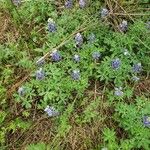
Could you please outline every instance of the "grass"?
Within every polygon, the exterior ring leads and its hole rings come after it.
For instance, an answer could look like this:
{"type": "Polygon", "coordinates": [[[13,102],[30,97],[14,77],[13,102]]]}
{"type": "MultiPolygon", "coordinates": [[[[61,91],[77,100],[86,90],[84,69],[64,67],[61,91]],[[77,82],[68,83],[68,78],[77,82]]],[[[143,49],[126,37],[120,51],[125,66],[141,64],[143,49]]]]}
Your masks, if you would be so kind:
{"type": "Polygon", "coordinates": [[[64,7],[64,1],[30,1],[23,0],[20,5],[16,6],[9,0],[2,0],[0,7],[0,100],[0,149],[19,149],[32,150],[36,149],[41,150],[47,149],[66,150],[99,150],[105,148],[112,150],[118,149],[123,150],[139,149],[149,150],[150,146],[149,137],[150,120],[147,126],[144,117],[150,117],[149,109],[150,109],[149,95],[150,91],[149,86],[150,82],[149,73],[150,63],[149,65],[150,40],[148,24],[150,14],[148,0],[135,2],[123,0],[121,1],[112,0],[98,1],[88,1],[86,7],[82,9],[79,6],[78,1],[74,1],[72,8],[68,9],[64,7]],[[48,112],[44,111],[47,105],[53,107],[59,112],[58,116],[49,116],[48,112]],[[54,32],[48,32],[48,18],[52,18],[56,26],[57,30],[54,32]],[[76,33],[81,33],[83,40],[81,47],[77,48],[75,39],[76,33]],[[53,53],[56,48],[63,59],[57,62],[52,60],[53,53]],[[120,28],[120,23],[124,20],[128,21],[127,31],[123,32],[120,28]],[[44,72],[44,76],[43,80],[37,80],[37,72],[41,67],[44,72]],[[109,12],[103,19],[99,14],[102,8],[107,8],[109,12]],[[77,69],[79,70],[79,80],[72,79],[72,72],[77,69]],[[116,58],[120,60],[119,69],[115,69],[112,63],[116,58]],[[42,57],[45,61],[44,65],[39,66],[35,63],[42,57]],[[80,55],[80,62],[76,63],[73,59],[74,54],[80,55]],[[136,72],[133,71],[133,66],[141,63],[141,68],[136,72]],[[115,95],[116,88],[122,87],[120,96],[115,95]],[[93,55],[94,51],[100,53],[100,57],[94,60],[93,55]],[[89,41],[89,37],[91,33],[95,35],[94,41],[89,41]],[[18,93],[19,87],[23,87],[25,94],[18,93]],[[138,82],[133,80],[135,76],[139,78],[138,82]],[[124,54],[126,48],[128,55],[124,54]]]}

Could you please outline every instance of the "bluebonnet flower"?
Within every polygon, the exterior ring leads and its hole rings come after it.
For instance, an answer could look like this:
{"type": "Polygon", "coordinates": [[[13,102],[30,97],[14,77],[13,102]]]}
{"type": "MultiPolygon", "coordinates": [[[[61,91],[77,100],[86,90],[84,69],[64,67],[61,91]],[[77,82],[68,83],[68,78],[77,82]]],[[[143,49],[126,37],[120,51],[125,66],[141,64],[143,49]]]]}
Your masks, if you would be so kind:
{"type": "Polygon", "coordinates": [[[128,24],[126,20],[123,20],[121,24],[119,26],[120,30],[123,32],[127,31],[128,27],[128,24]]]}
{"type": "Polygon", "coordinates": [[[135,73],[139,73],[142,69],[141,63],[136,63],[138,64],[134,64],[132,68],[133,72],[135,73]]]}
{"type": "Polygon", "coordinates": [[[96,39],[95,34],[91,33],[88,37],[89,38],[87,38],[90,43],[93,43],[95,40],[96,39]]]}
{"type": "Polygon", "coordinates": [[[21,0],[13,0],[13,2],[12,0],[13,4],[17,6],[21,4],[21,0]]]}
{"type": "Polygon", "coordinates": [[[133,75],[132,80],[136,82],[140,80],[141,79],[136,76],[134,76],[133,75]]]}
{"type": "Polygon", "coordinates": [[[93,51],[92,56],[94,60],[98,60],[101,56],[102,55],[98,52],[94,52],[93,51]]]}
{"type": "Polygon", "coordinates": [[[39,67],[40,66],[44,65],[45,61],[46,60],[42,57],[36,61],[36,63],[39,67]]]}
{"type": "Polygon", "coordinates": [[[76,70],[73,70],[71,75],[74,81],[75,80],[79,80],[80,78],[80,72],[77,68],[76,70]]]}
{"type": "Polygon", "coordinates": [[[55,22],[54,23],[53,19],[49,18],[48,21],[48,28],[49,32],[55,32],[57,30],[55,22]]]}
{"type": "Polygon", "coordinates": [[[147,29],[150,29],[150,21],[148,21],[147,24],[147,29]]]}
{"type": "Polygon", "coordinates": [[[109,12],[108,9],[104,8],[103,7],[100,13],[102,18],[106,17],[107,16],[109,12]]]}
{"type": "Polygon", "coordinates": [[[120,86],[119,88],[115,88],[115,90],[114,94],[117,96],[122,96],[123,95],[122,88],[120,86]]]}
{"type": "Polygon", "coordinates": [[[146,127],[150,127],[150,116],[144,116],[143,119],[143,123],[146,127]]]}
{"type": "Polygon", "coordinates": [[[45,73],[41,67],[40,69],[36,71],[36,80],[43,80],[45,77],[45,73]]]}
{"type": "Polygon", "coordinates": [[[74,61],[76,62],[80,62],[80,56],[76,54],[75,54],[73,58],[74,61]]]}
{"type": "Polygon", "coordinates": [[[19,87],[18,92],[19,96],[24,96],[25,94],[25,88],[23,87],[19,87]]]}
{"type": "Polygon", "coordinates": [[[80,8],[84,8],[86,4],[86,1],[84,0],[79,0],[79,4],[80,8]]]}
{"type": "Polygon", "coordinates": [[[48,115],[50,117],[58,116],[59,114],[58,110],[57,112],[54,107],[47,106],[44,110],[48,115]]]}
{"type": "Polygon", "coordinates": [[[121,62],[119,58],[115,58],[117,59],[112,60],[111,65],[113,69],[119,69],[119,68],[121,64],[121,62]]]}
{"type": "Polygon", "coordinates": [[[68,0],[66,1],[65,2],[65,7],[68,8],[72,8],[73,3],[72,0],[68,0]]]}
{"type": "Polygon", "coordinates": [[[51,53],[53,54],[50,54],[52,58],[53,61],[56,62],[60,61],[62,58],[62,57],[58,51],[56,50],[55,50],[51,53]]]}
{"type": "Polygon", "coordinates": [[[75,36],[75,38],[76,46],[80,47],[83,43],[83,38],[81,34],[79,33],[78,32],[75,36]]]}

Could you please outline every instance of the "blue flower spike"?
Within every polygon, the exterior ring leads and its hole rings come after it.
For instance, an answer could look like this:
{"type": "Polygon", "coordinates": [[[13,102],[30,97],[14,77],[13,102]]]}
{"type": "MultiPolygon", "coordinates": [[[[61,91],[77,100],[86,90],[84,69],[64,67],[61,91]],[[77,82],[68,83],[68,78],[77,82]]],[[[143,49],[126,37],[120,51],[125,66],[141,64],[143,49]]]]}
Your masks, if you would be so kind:
{"type": "Polygon", "coordinates": [[[43,80],[45,77],[45,73],[41,67],[40,69],[36,71],[36,80],[43,80]]]}
{"type": "Polygon", "coordinates": [[[96,39],[95,34],[93,33],[91,33],[88,37],[87,39],[89,43],[94,43],[96,39]]]}
{"type": "Polygon", "coordinates": [[[102,8],[100,12],[101,18],[103,18],[107,17],[109,13],[108,9],[104,8],[102,8]]]}
{"type": "Polygon", "coordinates": [[[15,6],[19,6],[21,4],[21,0],[12,0],[12,1],[15,6]]]}
{"type": "Polygon", "coordinates": [[[134,64],[132,68],[133,72],[136,73],[140,73],[142,71],[142,67],[141,63],[136,63],[138,64],[134,64]]]}
{"type": "Polygon", "coordinates": [[[53,19],[49,18],[48,21],[48,31],[54,33],[57,29],[56,25],[53,19]]]}
{"type": "Polygon", "coordinates": [[[65,7],[68,9],[72,8],[73,4],[72,0],[68,0],[66,1],[65,2],[65,7]]]}
{"type": "Polygon", "coordinates": [[[18,92],[19,96],[21,96],[21,97],[25,95],[25,88],[23,87],[19,87],[18,92]]]}
{"type": "Polygon", "coordinates": [[[116,86],[114,94],[119,97],[123,96],[122,87],[117,88],[116,86]]]}
{"type": "Polygon", "coordinates": [[[99,59],[101,56],[100,52],[93,52],[92,54],[92,58],[95,60],[99,60],[99,59]]]}
{"type": "Polygon", "coordinates": [[[150,116],[144,116],[143,119],[143,123],[145,127],[150,127],[150,116]]]}
{"type": "Polygon", "coordinates": [[[61,54],[55,49],[50,55],[52,59],[52,61],[57,62],[61,60],[62,58],[61,54]]]}
{"type": "Polygon", "coordinates": [[[120,68],[121,62],[119,58],[115,58],[117,59],[112,60],[111,65],[114,70],[115,68],[115,70],[120,68]]]}
{"type": "Polygon", "coordinates": [[[76,44],[77,47],[81,47],[81,46],[83,43],[83,38],[81,34],[79,33],[78,32],[75,36],[75,40],[76,44]]]}
{"type": "Polygon", "coordinates": [[[86,5],[86,0],[79,0],[79,6],[80,8],[84,8],[86,5]]]}
{"type": "Polygon", "coordinates": [[[57,111],[56,110],[54,107],[47,106],[44,110],[47,114],[49,117],[54,117],[59,115],[59,112],[57,111]]]}
{"type": "Polygon", "coordinates": [[[80,62],[80,56],[76,54],[73,56],[73,60],[77,63],[78,62],[80,62]]]}
{"type": "Polygon", "coordinates": [[[120,22],[119,28],[122,32],[126,32],[128,28],[128,24],[126,20],[123,20],[121,24],[120,22]]]}
{"type": "Polygon", "coordinates": [[[73,80],[79,80],[80,78],[80,70],[76,69],[77,70],[73,70],[71,76],[73,80]]]}

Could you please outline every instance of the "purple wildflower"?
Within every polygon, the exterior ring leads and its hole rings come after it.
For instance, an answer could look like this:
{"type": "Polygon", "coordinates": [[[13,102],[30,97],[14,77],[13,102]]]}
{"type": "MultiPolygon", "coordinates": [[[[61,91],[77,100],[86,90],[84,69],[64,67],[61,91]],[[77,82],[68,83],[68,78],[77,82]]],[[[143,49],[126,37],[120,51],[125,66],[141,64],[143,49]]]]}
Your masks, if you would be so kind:
{"type": "Polygon", "coordinates": [[[143,123],[146,127],[150,127],[150,116],[144,116],[143,119],[143,123]]]}
{"type": "Polygon", "coordinates": [[[88,37],[89,38],[87,38],[90,43],[93,43],[94,42],[96,38],[95,39],[95,34],[91,33],[88,37]]]}
{"type": "Polygon", "coordinates": [[[72,8],[73,3],[72,0],[67,0],[65,3],[65,7],[68,8],[72,8]]]}
{"type": "Polygon", "coordinates": [[[80,56],[76,54],[75,54],[73,58],[74,61],[76,62],[80,62],[80,56]]]}
{"type": "Polygon", "coordinates": [[[77,33],[75,37],[76,46],[80,47],[83,43],[83,38],[81,34],[79,33],[77,33]]]}
{"type": "Polygon", "coordinates": [[[142,69],[141,63],[136,63],[138,64],[134,64],[132,68],[133,72],[135,73],[139,73],[142,69]]]}
{"type": "Polygon", "coordinates": [[[56,62],[60,61],[62,58],[60,54],[57,50],[54,50],[51,55],[53,61],[56,62]]]}
{"type": "Polygon", "coordinates": [[[119,26],[120,30],[123,32],[127,31],[128,25],[127,21],[125,20],[123,20],[121,24],[119,26]]]}
{"type": "Polygon", "coordinates": [[[25,91],[24,87],[19,87],[18,92],[19,96],[24,96],[25,95],[25,91]]]}
{"type": "Polygon", "coordinates": [[[94,60],[99,60],[99,59],[101,56],[102,55],[98,52],[94,52],[93,51],[92,56],[94,60]]]}
{"type": "Polygon", "coordinates": [[[54,23],[53,19],[49,18],[48,21],[48,28],[49,32],[55,32],[57,30],[55,22],[54,23]]]}
{"type": "Polygon", "coordinates": [[[115,90],[114,94],[117,96],[122,96],[123,95],[122,88],[120,86],[119,88],[115,88],[115,90]]]}
{"type": "Polygon", "coordinates": [[[17,6],[19,6],[21,4],[21,0],[12,0],[13,4],[17,6]]]}
{"type": "Polygon", "coordinates": [[[44,110],[48,115],[50,117],[58,116],[59,114],[58,110],[57,112],[54,107],[47,106],[44,110]]]}
{"type": "Polygon", "coordinates": [[[79,0],[79,4],[80,8],[84,8],[86,4],[86,1],[84,0],[79,0]]]}
{"type": "Polygon", "coordinates": [[[36,71],[36,80],[43,80],[45,77],[45,73],[41,67],[40,69],[36,71]]]}
{"type": "Polygon", "coordinates": [[[100,13],[102,18],[106,17],[107,16],[109,12],[108,9],[104,8],[103,7],[100,13]]]}
{"type": "Polygon", "coordinates": [[[79,80],[80,78],[80,72],[77,68],[75,71],[74,69],[71,75],[74,81],[75,80],[79,80]]]}
{"type": "Polygon", "coordinates": [[[121,64],[121,62],[119,58],[115,58],[117,59],[112,60],[111,65],[113,69],[119,69],[119,68],[121,64]]]}

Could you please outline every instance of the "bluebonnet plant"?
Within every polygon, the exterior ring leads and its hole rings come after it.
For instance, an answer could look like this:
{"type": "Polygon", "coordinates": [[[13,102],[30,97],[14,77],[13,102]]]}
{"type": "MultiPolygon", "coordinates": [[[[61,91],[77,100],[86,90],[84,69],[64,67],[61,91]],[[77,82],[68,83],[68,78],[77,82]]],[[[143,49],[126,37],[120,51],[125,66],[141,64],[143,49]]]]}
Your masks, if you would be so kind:
{"type": "Polygon", "coordinates": [[[99,59],[101,56],[100,52],[93,52],[92,54],[92,58],[95,60],[99,60],[99,59]]]}
{"type": "Polygon", "coordinates": [[[21,0],[12,0],[13,4],[17,6],[21,4],[21,0]]]}
{"type": "Polygon", "coordinates": [[[136,82],[140,80],[140,78],[136,76],[134,76],[133,75],[132,80],[136,82]]]}
{"type": "Polygon", "coordinates": [[[114,94],[117,96],[122,96],[123,95],[122,88],[123,87],[118,87],[120,88],[115,88],[115,90],[114,94]]]}
{"type": "Polygon", "coordinates": [[[76,62],[80,62],[80,56],[76,54],[73,56],[73,60],[76,62]]]}
{"type": "Polygon", "coordinates": [[[83,43],[83,38],[81,34],[79,33],[78,32],[75,36],[75,38],[76,46],[80,47],[83,43]]]}
{"type": "Polygon", "coordinates": [[[76,70],[73,70],[71,75],[74,81],[75,80],[79,80],[80,78],[80,72],[77,68],[76,70]]]}
{"type": "Polygon", "coordinates": [[[36,80],[43,80],[45,77],[45,73],[41,67],[40,69],[36,71],[36,80]]]}
{"type": "Polygon", "coordinates": [[[144,116],[143,118],[143,122],[144,126],[149,127],[150,127],[150,116],[144,116]]]}
{"type": "Polygon", "coordinates": [[[134,73],[138,73],[142,70],[142,66],[141,63],[136,63],[138,64],[134,64],[132,68],[132,69],[134,73]]]}
{"type": "Polygon", "coordinates": [[[45,61],[46,60],[42,57],[36,61],[36,63],[39,67],[40,66],[44,65],[45,61]]]}
{"type": "Polygon", "coordinates": [[[57,62],[61,60],[62,58],[62,57],[58,51],[56,50],[55,50],[51,53],[53,54],[50,54],[52,58],[52,61],[57,62]]]}
{"type": "Polygon", "coordinates": [[[18,92],[19,96],[24,96],[25,94],[25,88],[23,87],[19,87],[18,92]]]}
{"type": "Polygon", "coordinates": [[[100,12],[102,18],[103,18],[107,16],[109,12],[108,9],[104,8],[102,8],[100,12]]]}
{"type": "Polygon", "coordinates": [[[49,32],[55,32],[57,29],[55,22],[54,23],[53,19],[49,18],[48,21],[48,28],[49,32]]]}
{"type": "Polygon", "coordinates": [[[79,0],[79,4],[80,8],[84,8],[86,4],[86,0],[79,0]]]}
{"type": "Polygon", "coordinates": [[[90,43],[93,43],[95,40],[96,39],[95,34],[91,33],[88,37],[89,38],[87,38],[90,43]]]}
{"type": "Polygon", "coordinates": [[[72,0],[68,0],[66,1],[65,2],[65,7],[68,8],[72,8],[73,3],[72,0]]]}
{"type": "Polygon", "coordinates": [[[123,32],[127,31],[128,27],[128,24],[126,20],[123,20],[121,24],[119,26],[120,30],[123,32]]]}
{"type": "Polygon", "coordinates": [[[121,62],[119,58],[115,58],[117,59],[112,60],[111,65],[113,69],[119,69],[119,68],[121,64],[121,62]]]}
{"type": "Polygon", "coordinates": [[[48,115],[50,117],[58,116],[59,114],[58,110],[57,112],[54,107],[47,106],[44,110],[48,115]]]}

